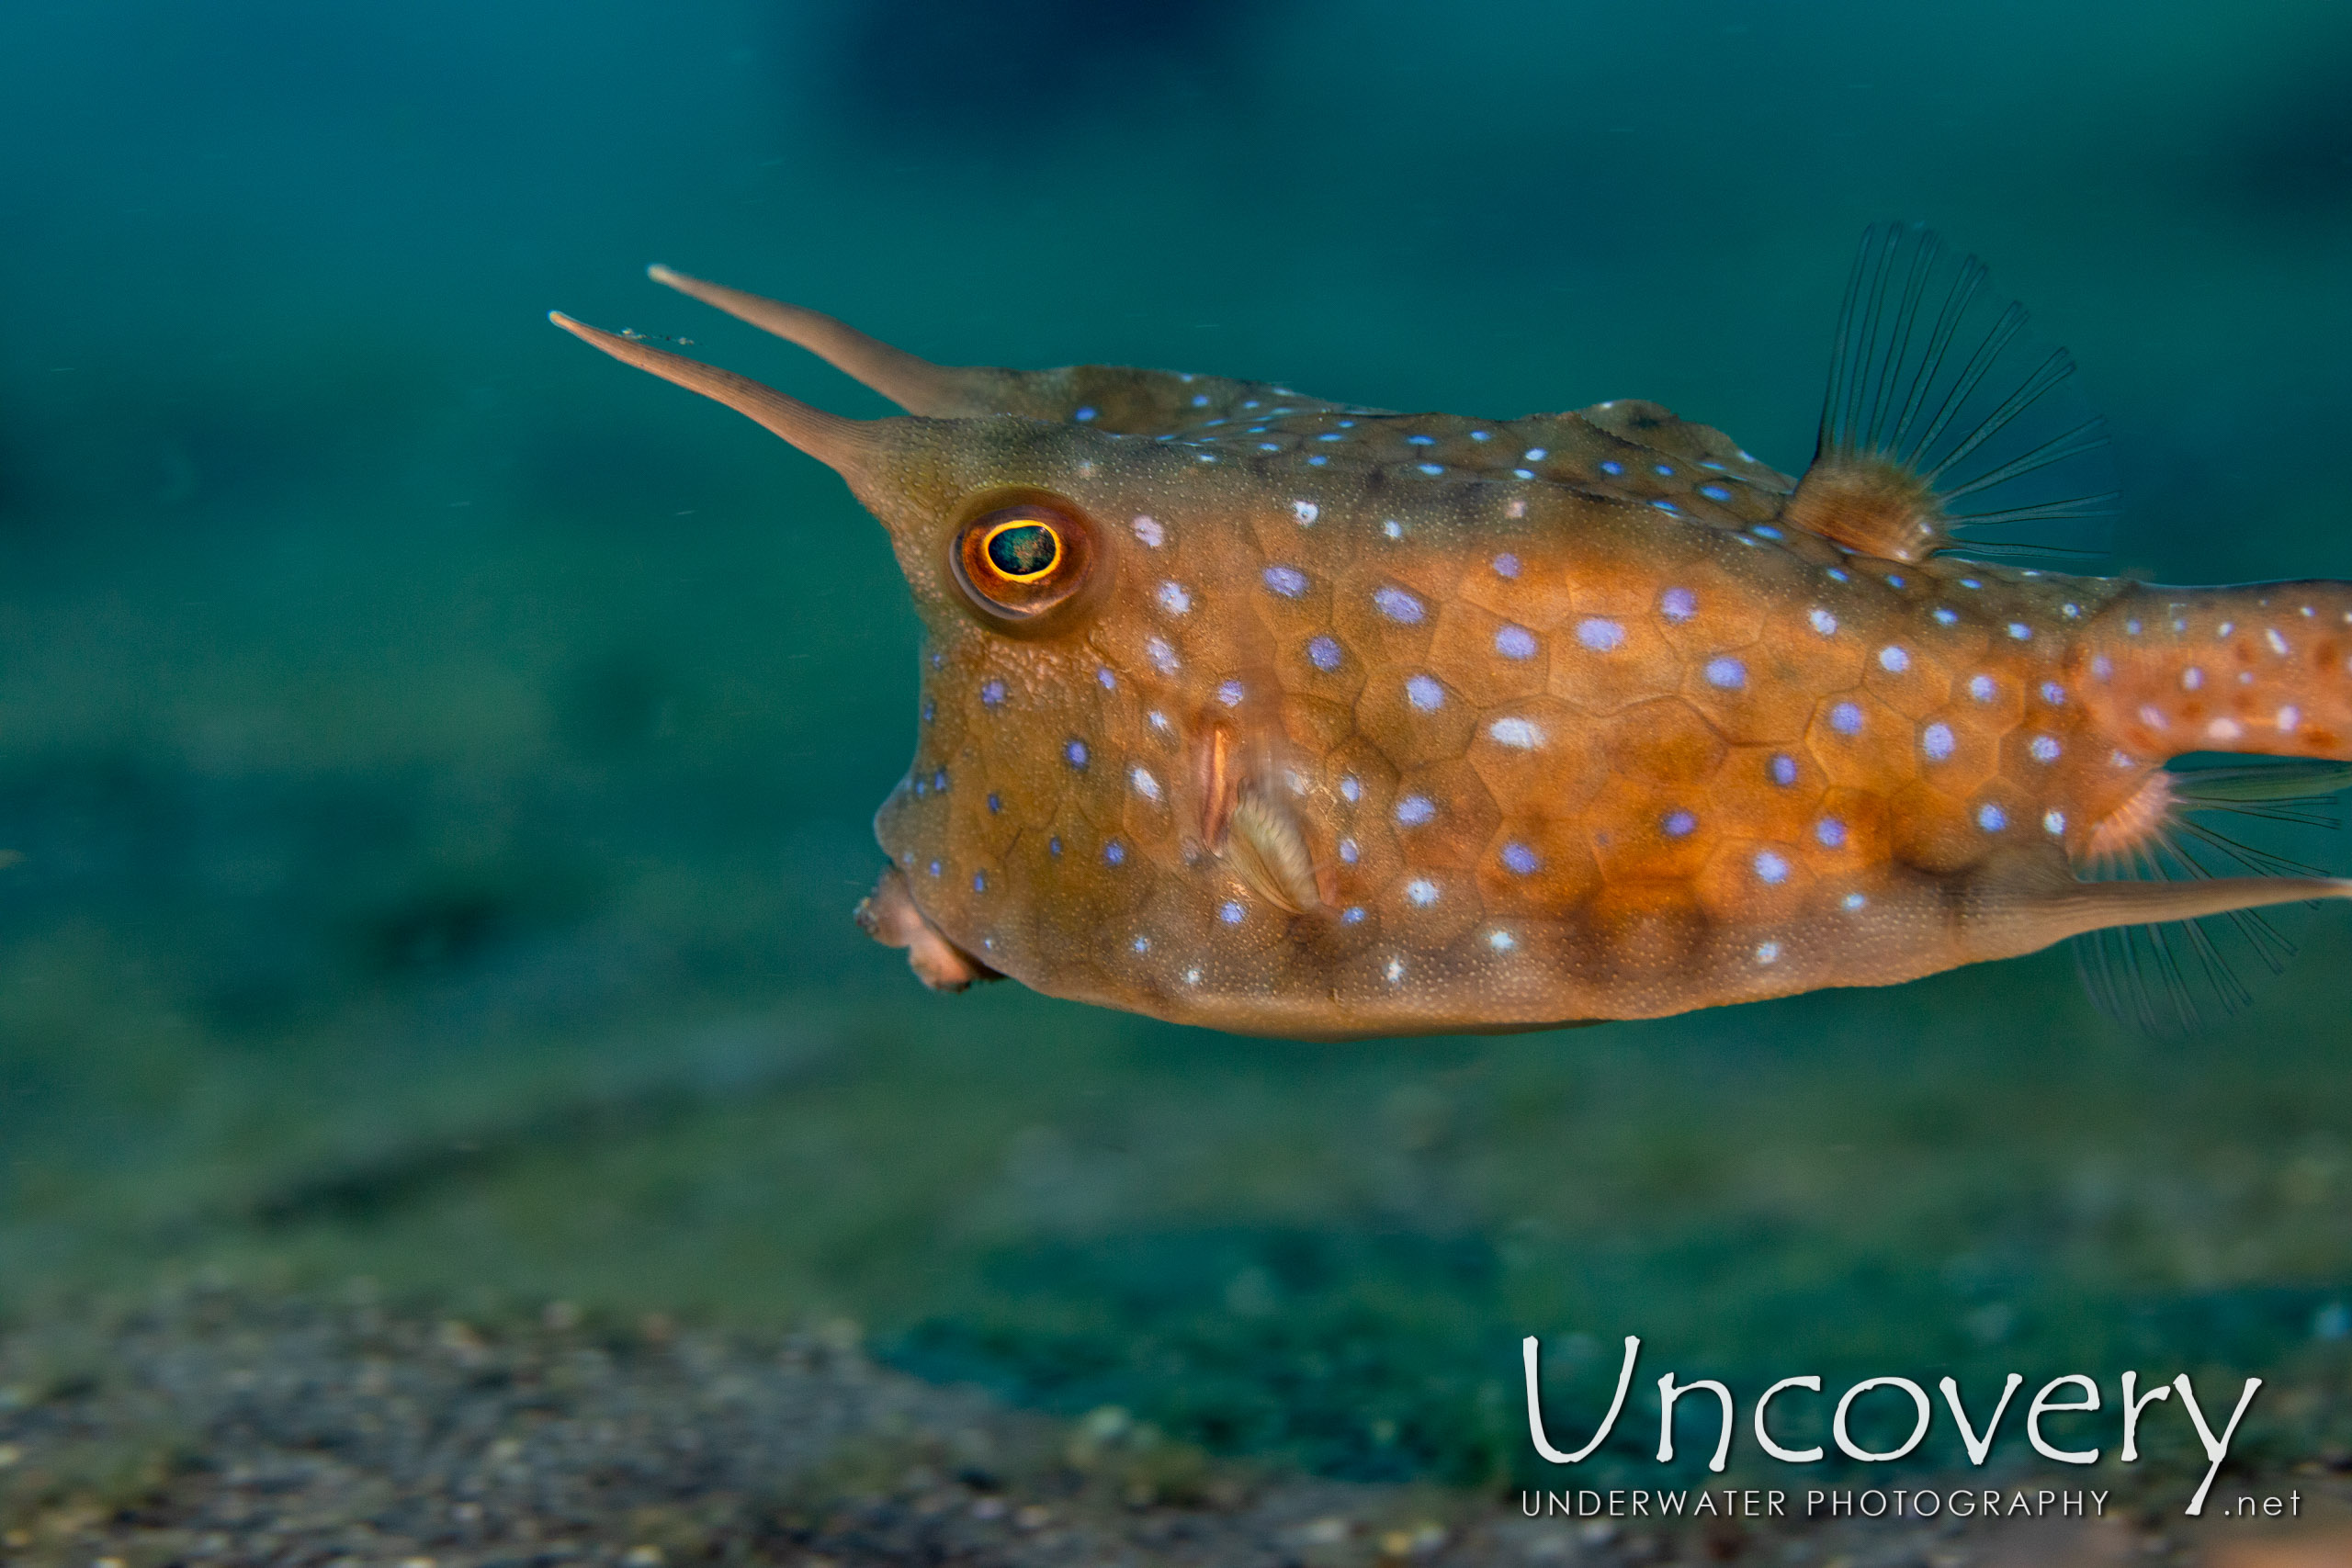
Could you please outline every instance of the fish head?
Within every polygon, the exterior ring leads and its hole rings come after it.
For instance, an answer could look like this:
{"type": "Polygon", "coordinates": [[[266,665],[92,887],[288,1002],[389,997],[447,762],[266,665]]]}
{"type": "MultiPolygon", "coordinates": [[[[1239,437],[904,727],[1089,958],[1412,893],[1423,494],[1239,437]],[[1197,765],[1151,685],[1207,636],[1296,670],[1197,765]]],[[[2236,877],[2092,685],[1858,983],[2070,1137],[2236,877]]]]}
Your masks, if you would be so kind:
{"type": "Polygon", "coordinates": [[[1310,842],[1309,769],[1283,720],[1300,694],[1265,621],[1236,581],[1255,581],[1272,511],[1295,531],[1297,517],[1247,479],[1149,437],[997,415],[901,422],[893,458],[856,488],[861,500],[884,523],[925,629],[915,759],[876,818],[877,837],[932,923],[980,961],[1046,991],[1150,1008],[1139,953],[1161,947],[1248,952],[1250,925],[1272,955],[1284,945],[1292,919],[1326,914],[1337,843],[1310,842]]]}
{"type": "MultiPolygon", "coordinates": [[[[1257,579],[1264,536],[1311,520],[1312,506],[1271,496],[1261,484],[1152,433],[1161,401],[1192,401],[1182,386],[1039,387],[1041,373],[933,371],[964,385],[882,388],[931,412],[855,422],[822,412],[746,378],[559,315],[556,323],[614,356],[728,404],[837,470],[886,532],[925,630],[915,759],[876,816],[876,834],[901,884],[892,896],[976,965],[1053,993],[1160,1011],[1137,992],[1136,942],[1193,947],[1215,936],[1227,960],[1248,964],[1254,936],[1267,962],[1285,945],[1284,922],[1329,904],[1338,844],[1312,842],[1295,795],[1308,787],[1281,719],[1296,682],[1279,667],[1267,624],[1228,583],[1257,579]],[[1121,409],[1117,420],[1047,417],[1078,395],[1121,409]]],[[[1191,968],[1176,983],[1204,983],[1191,968]]]]}

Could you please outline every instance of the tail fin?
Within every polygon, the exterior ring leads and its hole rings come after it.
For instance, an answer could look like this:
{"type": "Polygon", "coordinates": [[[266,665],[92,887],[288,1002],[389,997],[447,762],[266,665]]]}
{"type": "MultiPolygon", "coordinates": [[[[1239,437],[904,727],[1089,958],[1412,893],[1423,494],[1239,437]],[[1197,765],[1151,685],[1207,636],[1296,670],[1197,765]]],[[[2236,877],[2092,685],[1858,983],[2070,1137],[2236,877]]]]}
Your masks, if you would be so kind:
{"type": "Polygon", "coordinates": [[[2102,423],[2060,393],[2075,368],[2064,350],[2036,351],[2022,336],[2028,313],[2016,302],[2001,305],[1986,293],[1987,270],[1973,255],[1955,262],[1935,234],[1917,225],[1882,225],[1866,232],[1847,288],[1813,462],[1789,503],[1782,520],[1858,552],[1909,563],[1953,547],[1987,555],[2028,550],[2089,553],[2060,544],[1966,538],[1957,529],[2102,518],[2116,498],[2102,423]]]}

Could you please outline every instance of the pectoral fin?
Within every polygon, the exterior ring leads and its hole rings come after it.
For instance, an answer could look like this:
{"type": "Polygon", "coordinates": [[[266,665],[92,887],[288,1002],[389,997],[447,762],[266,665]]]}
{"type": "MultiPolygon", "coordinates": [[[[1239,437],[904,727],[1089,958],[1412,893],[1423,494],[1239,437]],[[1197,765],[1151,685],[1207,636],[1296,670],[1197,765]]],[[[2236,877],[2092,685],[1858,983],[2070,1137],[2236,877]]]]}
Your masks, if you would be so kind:
{"type": "Polygon", "coordinates": [[[1324,903],[1311,855],[1292,813],[1282,804],[1254,788],[1243,789],[1228,823],[1225,852],[1226,863],[1254,890],[1291,914],[1301,914],[1324,903]]]}

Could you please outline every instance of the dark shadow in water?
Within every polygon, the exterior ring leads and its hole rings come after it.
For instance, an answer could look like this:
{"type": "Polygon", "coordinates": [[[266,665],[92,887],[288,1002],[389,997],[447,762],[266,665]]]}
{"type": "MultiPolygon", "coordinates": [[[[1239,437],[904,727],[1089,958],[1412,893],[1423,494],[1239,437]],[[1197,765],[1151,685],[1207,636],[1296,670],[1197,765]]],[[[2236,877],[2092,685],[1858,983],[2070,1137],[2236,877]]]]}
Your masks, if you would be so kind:
{"type": "Polygon", "coordinates": [[[2352,39],[2345,39],[2331,49],[2317,51],[2302,68],[2299,81],[2278,85],[2259,100],[2259,117],[2247,126],[2245,136],[2224,153],[2220,181],[2222,198],[2231,206],[2254,209],[2271,216],[2318,221],[2339,221],[2352,195],[2352,39]]]}
{"type": "Polygon", "coordinates": [[[842,69],[831,75],[842,107],[864,134],[944,152],[1026,151],[1091,124],[1115,124],[1161,113],[1170,96],[1227,97],[1236,86],[1231,62],[1270,7],[1267,0],[1165,0],[1154,5],[1123,6],[1094,0],[1014,0],[978,6],[956,0],[874,0],[858,10],[842,35],[842,69]]]}

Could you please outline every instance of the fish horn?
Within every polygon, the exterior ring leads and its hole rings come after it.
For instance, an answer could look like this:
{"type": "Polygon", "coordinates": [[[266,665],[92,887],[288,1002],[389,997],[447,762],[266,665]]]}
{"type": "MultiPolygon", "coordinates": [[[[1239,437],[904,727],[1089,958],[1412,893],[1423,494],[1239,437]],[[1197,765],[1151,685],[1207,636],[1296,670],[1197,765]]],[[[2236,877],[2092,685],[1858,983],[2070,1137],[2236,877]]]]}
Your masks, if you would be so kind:
{"type": "Polygon", "coordinates": [[[828,315],[700,279],[658,264],[648,267],[648,276],[804,348],[914,414],[931,417],[967,417],[1000,412],[991,394],[1002,372],[939,366],[879,341],[828,315]]]}
{"type": "Polygon", "coordinates": [[[876,443],[869,423],[842,418],[801,402],[750,378],[588,325],[556,310],[548,318],[559,327],[616,358],[718,401],[749,418],[849,478],[860,477],[875,453],[876,443]]]}

